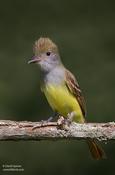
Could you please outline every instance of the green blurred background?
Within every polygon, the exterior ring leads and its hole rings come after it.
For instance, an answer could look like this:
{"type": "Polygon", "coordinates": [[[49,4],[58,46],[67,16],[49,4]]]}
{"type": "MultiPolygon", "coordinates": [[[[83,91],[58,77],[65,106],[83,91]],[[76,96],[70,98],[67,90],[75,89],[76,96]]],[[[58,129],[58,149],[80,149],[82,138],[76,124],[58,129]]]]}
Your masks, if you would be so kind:
{"type": "MultiPolygon", "coordinates": [[[[86,99],[88,114],[87,120],[94,122],[103,122],[114,121],[115,114],[115,40],[115,1],[98,0],[94,1],[90,0],[73,0],[69,1],[65,0],[5,0],[1,0],[0,3],[0,119],[23,120],[37,121],[42,119],[46,119],[53,114],[43,94],[41,94],[39,84],[39,71],[37,65],[28,65],[27,62],[31,57],[33,53],[32,48],[34,41],[41,36],[48,36],[59,45],[60,53],[64,63],[77,77],[86,99]]],[[[2,164],[20,164],[25,168],[24,172],[18,172],[18,174],[30,175],[32,174],[39,175],[64,174],[68,175],[73,174],[84,175],[90,175],[105,174],[114,175],[115,159],[115,144],[111,142],[107,144],[102,144],[108,156],[108,160],[95,161],[91,159],[87,146],[83,141],[61,141],[53,142],[49,141],[35,142],[0,142],[0,174],[8,174],[11,172],[2,172],[2,164]]]]}

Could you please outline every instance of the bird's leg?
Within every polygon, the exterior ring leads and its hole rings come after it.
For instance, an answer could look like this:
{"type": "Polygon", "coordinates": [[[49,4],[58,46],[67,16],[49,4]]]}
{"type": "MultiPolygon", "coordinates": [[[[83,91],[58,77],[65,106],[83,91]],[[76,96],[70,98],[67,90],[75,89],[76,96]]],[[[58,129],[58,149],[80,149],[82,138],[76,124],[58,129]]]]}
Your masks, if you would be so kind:
{"type": "Polygon", "coordinates": [[[54,119],[60,115],[56,112],[54,112],[53,116],[51,116],[45,121],[49,122],[53,120],[54,119]]]}
{"type": "Polygon", "coordinates": [[[65,122],[65,118],[63,116],[59,116],[59,119],[57,121],[57,125],[59,126],[63,126],[65,122]]]}
{"type": "Polygon", "coordinates": [[[48,122],[51,122],[54,118],[58,116],[58,113],[56,111],[53,116],[50,117],[46,120],[42,120],[41,119],[40,124],[37,124],[33,126],[32,130],[33,130],[40,127],[45,126],[47,126],[48,122]]]}
{"type": "Polygon", "coordinates": [[[68,123],[71,124],[75,115],[75,112],[74,111],[70,113],[68,113],[67,118],[68,123]]]}
{"type": "Polygon", "coordinates": [[[73,120],[74,115],[75,117],[75,112],[74,111],[70,113],[68,113],[67,118],[65,118],[62,116],[59,118],[57,124],[58,122],[58,125],[61,129],[68,130],[68,129],[71,124],[73,120]]]}

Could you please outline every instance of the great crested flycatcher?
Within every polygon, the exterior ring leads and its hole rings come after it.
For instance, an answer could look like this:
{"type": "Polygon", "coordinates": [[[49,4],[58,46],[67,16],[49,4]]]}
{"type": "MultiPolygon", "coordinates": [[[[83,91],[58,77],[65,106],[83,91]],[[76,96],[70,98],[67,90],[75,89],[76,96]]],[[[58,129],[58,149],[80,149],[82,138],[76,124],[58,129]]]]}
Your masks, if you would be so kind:
{"type": "MultiPolygon", "coordinates": [[[[57,45],[54,43],[48,38],[39,38],[35,43],[33,48],[34,52],[34,56],[32,58],[28,63],[36,63],[38,64],[40,68],[41,82],[41,88],[45,95],[50,105],[54,111],[66,118],[69,114],[73,113],[73,121],[80,123],[84,123],[85,122],[86,108],[84,98],[82,94],[81,90],[77,81],[72,73],[64,67],[60,58],[57,45]]],[[[94,140],[88,139],[87,142],[89,146],[90,151],[94,159],[98,159],[105,158],[105,154],[103,150],[94,140]]]]}

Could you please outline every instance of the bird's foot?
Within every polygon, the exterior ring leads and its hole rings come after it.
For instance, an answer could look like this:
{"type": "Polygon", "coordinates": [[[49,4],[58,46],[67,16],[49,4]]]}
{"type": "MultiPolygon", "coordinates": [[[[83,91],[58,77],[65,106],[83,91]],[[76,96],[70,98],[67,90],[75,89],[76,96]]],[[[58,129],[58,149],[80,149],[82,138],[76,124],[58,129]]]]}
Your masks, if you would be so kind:
{"type": "Polygon", "coordinates": [[[41,120],[39,123],[35,124],[32,128],[32,130],[36,130],[35,129],[47,126],[48,121],[47,120],[45,121],[46,120],[41,120]]]}
{"type": "Polygon", "coordinates": [[[74,112],[70,113],[67,115],[67,118],[65,118],[62,116],[58,119],[57,123],[60,129],[68,130],[73,120],[74,114],[74,112]]]}
{"type": "Polygon", "coordinates": [[[42,120],[37,124],[35,124],[32,128],[33,131],[34,129],[47,126],[49,122],[51,122],[54,118],[58,116],[59,115],[55,112],[53,116],[51,116],[46,120],[42,120]]]}
{"type": "Polygon", "coordinates": [[[65,118],[63,116],[59,116],[59,119],[57,121],[57,125],[60,126],[64,124],[65,122],[65,118]]]}
{"type": "MultiPolygon", "coordinates": [[[[50,122],[54,120],[55,118],[59,116],[60,115],[56,112],[46,120],[45,121],[46,122],[50,122]]],[[[44,123],[44,120],[42,120],[43,121],[44,123]]]]}
{"type": "Polygon", "coordinates": [[[62,116],[61,115],[57,121],[58,128],[62,130],[68,130],[68,126],[66,122],[67,119],[66,119],[62,116]]]}
{"type": "Polygon", "coordinates": [[[61,116],[58,120],[57,122],[58,128],[62,130],[67,130],[65,131],[69,130],[70,122],[67,118],[65,120],[65,118],[61,116]]]}
{"type": "Polygon", "coordinates": [[[48,125],[48,123],[52,121],[53,117],[50,117],[46,120],[42,120],[38,123],[33,126],[32,129],[33,130],[37,128],[44,127],[48,125]]]}

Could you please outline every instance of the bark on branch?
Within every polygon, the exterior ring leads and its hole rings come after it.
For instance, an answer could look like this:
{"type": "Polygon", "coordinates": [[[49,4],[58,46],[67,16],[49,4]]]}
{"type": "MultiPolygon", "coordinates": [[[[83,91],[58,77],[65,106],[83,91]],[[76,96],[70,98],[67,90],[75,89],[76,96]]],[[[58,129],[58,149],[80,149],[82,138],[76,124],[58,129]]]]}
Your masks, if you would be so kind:
{"type": "Polygon", "coordinates": [[[39,122],[35,122],[21,121],[21,122],[6,120],[0,120],[0,141],[11,140],[17,141],[22,140],[52,140],[71,139],[81,139],[94,138],[101,141],[114,140],[115,140],[115,122],[103,123],[92,123],[78,124],[73,122],[70,126],[65,129],[62,127],[56,122],[51,122],[45,123],[39,122]],[[34,127],[38,126],[37,127],[37,128],[34,127]]]}

